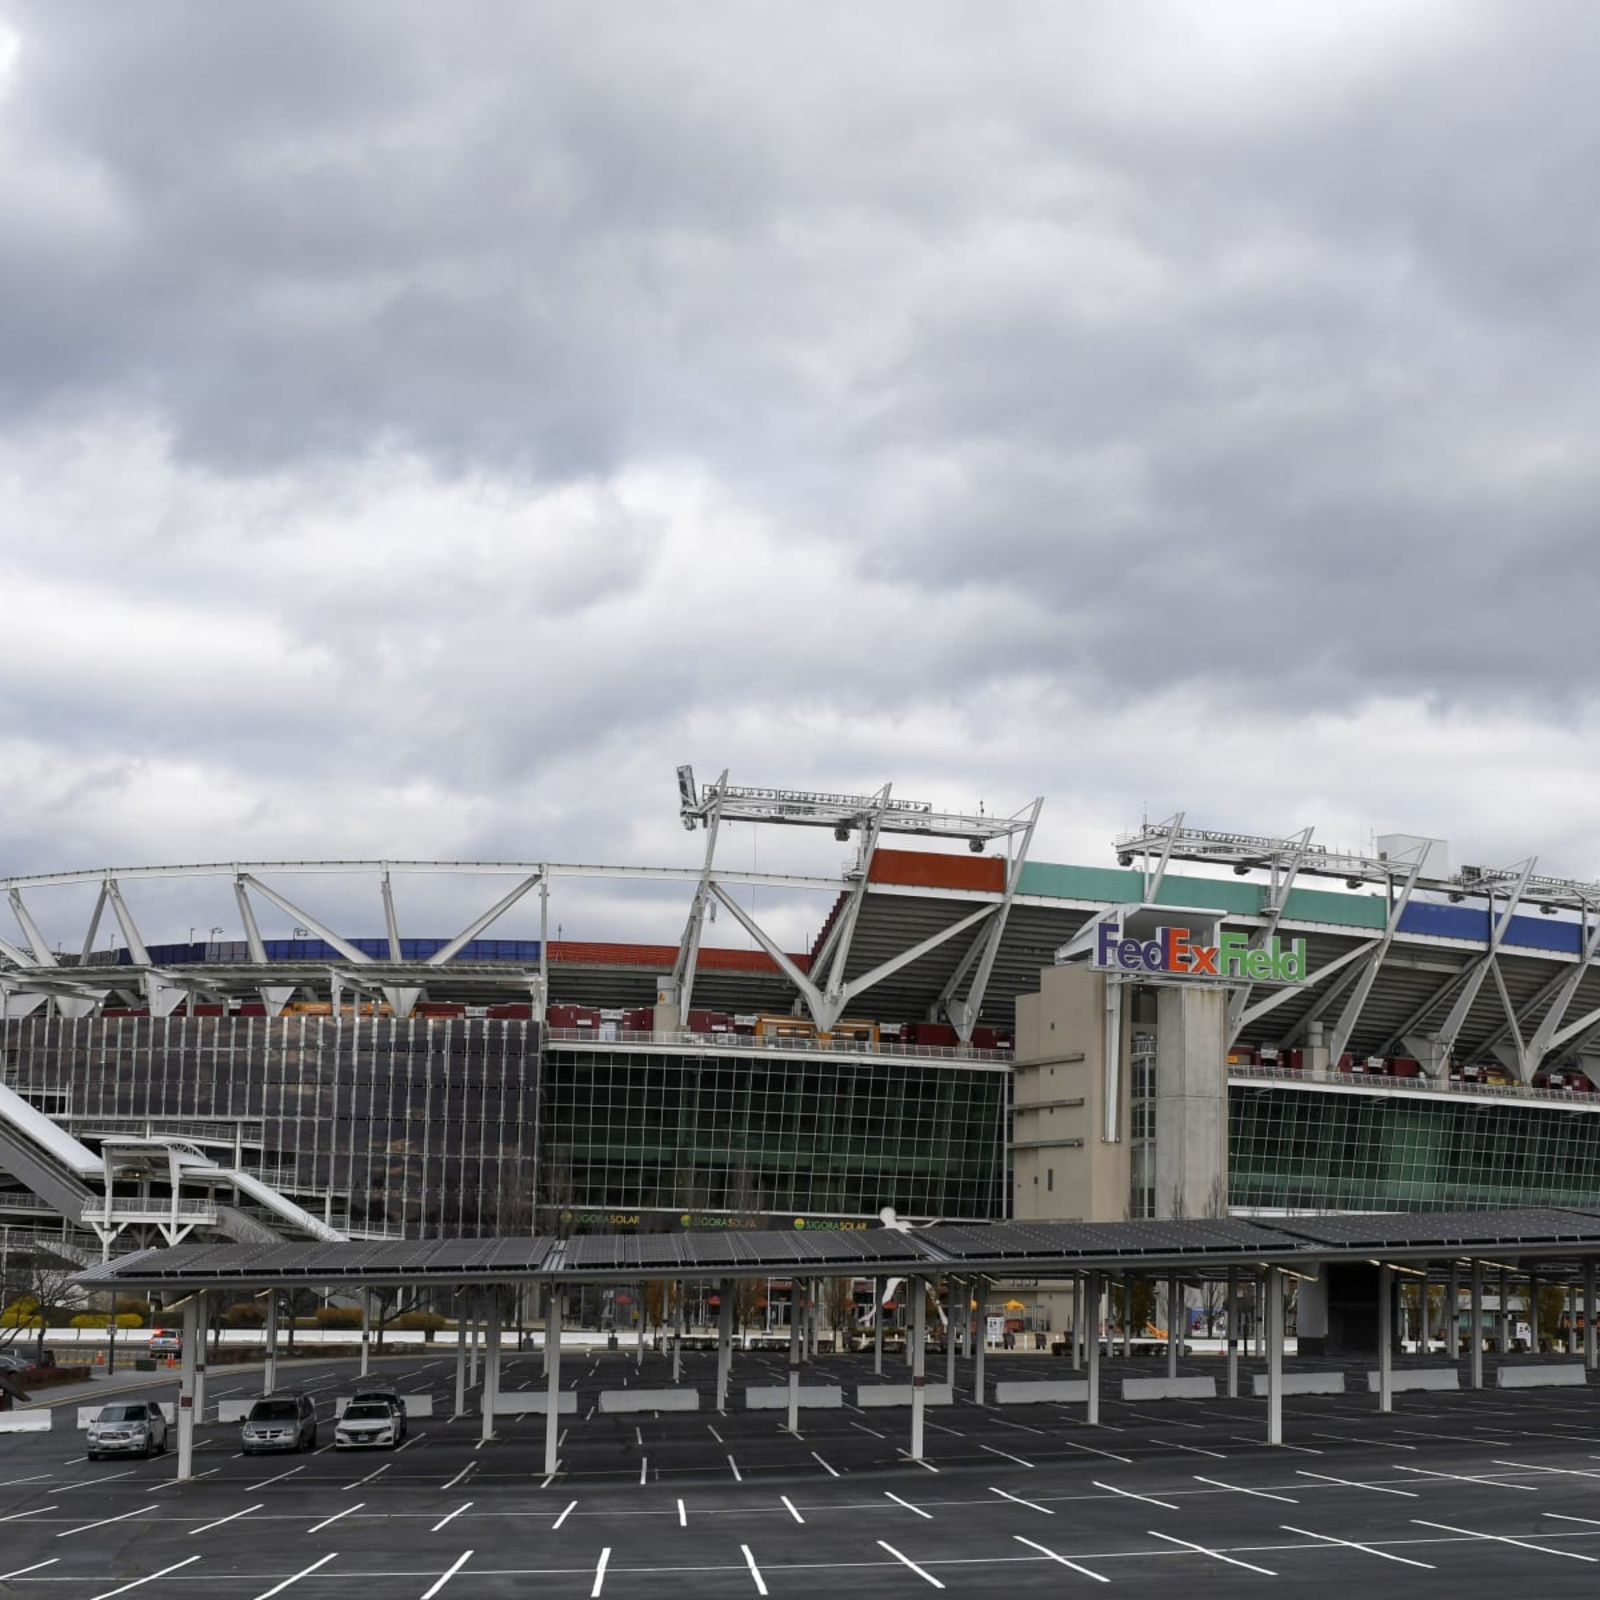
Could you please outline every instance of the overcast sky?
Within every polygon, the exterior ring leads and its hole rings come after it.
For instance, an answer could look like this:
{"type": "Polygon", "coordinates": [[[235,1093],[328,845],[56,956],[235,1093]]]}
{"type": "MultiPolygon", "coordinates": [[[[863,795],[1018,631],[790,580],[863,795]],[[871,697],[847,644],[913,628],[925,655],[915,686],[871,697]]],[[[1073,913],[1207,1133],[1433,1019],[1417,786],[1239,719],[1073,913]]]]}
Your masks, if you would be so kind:
{"type": "MultiPolygon", "coordinates": [[[[1393,829],[1449,837],[1456,863],[1539,856],[1542,872],[1600,875],[1600,745],[1593,661],[1600,644],[1600,8],[1583,0],[976,4],[633,4],[0,0],[0,875],[123,862],[341,855],[693,863],[701,847],[676,822],[675,764],[747,782],[867,790],[1007,811],[1046,795],[1036,857],[1111,865],[1110,839],[1148,814],[1358,847],[1393,829]]],[[[679,909],[607,890],[571,899],[565,936],[674,936],[679,909]]],[[[729,851],[740,865],[794,855],[744,834],[729,851]]],[[[339,909],[348,931],[377,932],[377,909],[339,909]]],[[[809,860],[833,871],[842,852],[821,834],[809,860]]]]}

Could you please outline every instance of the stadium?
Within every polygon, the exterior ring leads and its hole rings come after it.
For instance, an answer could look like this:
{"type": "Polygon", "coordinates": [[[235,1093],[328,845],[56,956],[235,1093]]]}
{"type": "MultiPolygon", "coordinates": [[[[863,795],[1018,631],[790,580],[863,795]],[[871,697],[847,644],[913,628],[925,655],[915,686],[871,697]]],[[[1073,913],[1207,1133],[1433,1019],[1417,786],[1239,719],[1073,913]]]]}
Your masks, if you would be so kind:
{"type": "Polygon", "coordinates": [[[1600,1096],[1585,1051],[1600,1029],[1600,885],[1539,875],[1534,866],[1452,868],[1441,841],[1397,834],[1362,856],[1323,848],[1309,829],[1283,839],[1192,828],[1181,815],[1116,840],[1102,866],[1032,860],[1040,800],[1007,817],[955,814],[905,799],[699,783],[683,768],[678,808],[702,859],[688,863],[278,861],[69,871],[5,880],[16,934],[0,938],[0,1223],[9,1241],[44,1240],[84,1261],[185,1237],[365,1239],[730,1228],[861,1229],[888,1207],[914,1221],[1076,1220],[1589,1204],[1600,1183],[1600,1096]],[[559,937],[562,890],[594,879],[652,886],[641,924],[667,889],[681,897],[660,942],[588,943],[559,937]],[[831,872],[770,874],[726,865],[726,835],[738,827],[826,829],[851,858],[831,872]],[[480,908],[460,929],[402,929],[405,882],[423,876],[466,884],[480,908]],[[826,909],[806,949],[786,951],[748,907],[749,890],[813,893],[826,909]],[[318,887],[353,878],[381,911],[381,931],[339,929],[317,913],[318,887]],[[148,944],[140,929],[144,904],[201,929],[208,939],[148,944]],[[498,936],[516,906],[538,909],[539,938],[498,936]],[[707,938],[717,911],[743,948],[707,938]]]}

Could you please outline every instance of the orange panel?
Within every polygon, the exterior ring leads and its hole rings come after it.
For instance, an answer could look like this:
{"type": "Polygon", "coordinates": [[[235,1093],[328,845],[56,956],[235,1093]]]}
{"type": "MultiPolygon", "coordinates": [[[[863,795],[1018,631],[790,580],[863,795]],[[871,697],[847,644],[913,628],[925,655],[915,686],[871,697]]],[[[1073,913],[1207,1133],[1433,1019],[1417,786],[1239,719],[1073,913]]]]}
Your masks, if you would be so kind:
{"type": "Polygon", "coordinates": [[[874,855],[869,876],[871,882],[921,887],[1002,893],[1005,886],[1005,863],[998,858],[879,848],[874,855]]]}

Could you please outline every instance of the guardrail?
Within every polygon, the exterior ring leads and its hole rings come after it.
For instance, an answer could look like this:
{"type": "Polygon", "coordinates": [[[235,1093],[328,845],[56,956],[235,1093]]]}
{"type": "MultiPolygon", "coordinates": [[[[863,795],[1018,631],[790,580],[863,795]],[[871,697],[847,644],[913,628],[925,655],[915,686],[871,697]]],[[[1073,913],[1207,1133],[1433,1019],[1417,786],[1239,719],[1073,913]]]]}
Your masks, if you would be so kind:
{"type": "Polygon", "coordinates": [[[892,1041],[877,1042],[796,1037],[764,1038],[728,1032],[711,1033],[632,1031],[602,1025],[597,1028],[546,1028],[543,1035],[549,1042],[619,1045],[644,1048],[659,1044],[679,1048],[713,1048],[740,1052],[761,1051],[799,1052],[1010,1064],[1014,1054],[1010,1051],[972,1047],[916,1045],[892,1041]]]}
{"type": "Polygon", "coordinates": [[[1500,1085],[1484,1083],[1470,1083],[1448,1078],[1437,1079],[1422,1075],[1407,1077],[1331,1072],[1323,1077],[1287,1068],[1256,1065],[1234,1065],[1227,1068],[1229,1078],[1257,1078],[1318,1087],[1356,1088],[1364,1092],[1397,1091],[1506,1099],[1535,1099],[1600,1111],[1600,1095],[1525,1085],[1500,1085]]]}

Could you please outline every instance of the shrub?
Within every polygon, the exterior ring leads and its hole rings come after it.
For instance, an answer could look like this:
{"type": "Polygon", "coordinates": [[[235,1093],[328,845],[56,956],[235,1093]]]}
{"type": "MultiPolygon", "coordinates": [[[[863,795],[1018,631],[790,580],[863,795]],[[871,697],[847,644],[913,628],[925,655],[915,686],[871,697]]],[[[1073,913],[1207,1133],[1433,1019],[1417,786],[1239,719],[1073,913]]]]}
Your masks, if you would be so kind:
{"type": "Polygon", "coordinates": [[[222,1313],[222,1320],[226,1325],[234,1327],[261,1327],[266,1321],[266,1312],[264,1306],[257,1301],[246,1301],[232,1304],[222,1313]]]}
{"type": "Polygon", "coordinates": [[[125,1297],[117,1300],[115,1305],[119,1326],[136,1327],[143,1327],[149,1314],[149,1305],[144,1299],[125,1297]],[[133,1319],[125,1321],[124,1317],[133,1319]]]}
{"type": "Polygon", "coordinates": [[[361,1313],[358,1308],[344,1307],[322,1307],[315,1312],[314,1319],[317,1327],[323,1329],[359,1329],[362,1321],[361,1313]]]}
{"type": "Polygon", "coordinates": [[[399,1331],[409,1331],[436,1332],[450,1325],[448,1319],[435,1312],[427,1311],[409,1311],[395,1318],[391,1326],[399,1331]]]}

